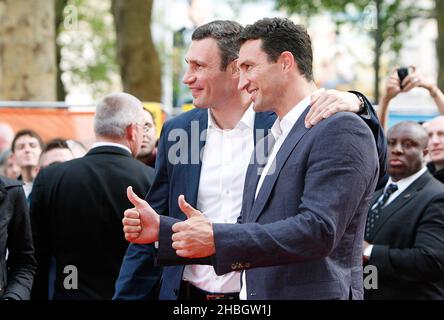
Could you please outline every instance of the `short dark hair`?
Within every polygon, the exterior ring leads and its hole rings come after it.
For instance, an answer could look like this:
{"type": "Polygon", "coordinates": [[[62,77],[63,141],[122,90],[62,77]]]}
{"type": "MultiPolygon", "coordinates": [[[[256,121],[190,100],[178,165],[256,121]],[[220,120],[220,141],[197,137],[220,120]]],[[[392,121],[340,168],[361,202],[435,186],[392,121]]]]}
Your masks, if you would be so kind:
{"type": "Polygon", "coordinates": [[[198,27],[192,34],[192,40],[202,40],[208,38],[216,39],[220,52],[221,61],[220,68],[221,71],[225,71],[229,63],[238,58],[240,44],[238,42],[238,36],[243,29],[242,25],[234,21],[226,20],[216,20],[198,27]]]}
{"type": "Polygon", "coordinates": [[[31,129],[23,129],[19,131],[15,134],[15,135],[11,145],[11,149],[14,154],[15,150],[15,144],[18,139],[23,136],[30,136],[37,139],[41,149],[42,148],[43,148],[44,143],[41,137],[38,133],[31,129]]]}
{"type": "Polygon", "coordinates": [[[56,138],[47,142],[42,151],[42,154],[54,149],[70,149],[67,143],[67,140],[60,138],[56,138]]]}
{"type": "Polygon", "coordinates": [[[313,81],[313,72],[312,68],[313,60],[313,55],[310,37],[303,26],[294,24],[292,21],[286,18],[265,18],[255,22],[254,24],[246,26],[239,36],[238,41],[240,46],[249,40],[262,40],[262,49],[267,55],[269,61],[276,62],[282,52],[287,51],[292,53],[298,65],[300,73],[309,81],[313,81]]]}

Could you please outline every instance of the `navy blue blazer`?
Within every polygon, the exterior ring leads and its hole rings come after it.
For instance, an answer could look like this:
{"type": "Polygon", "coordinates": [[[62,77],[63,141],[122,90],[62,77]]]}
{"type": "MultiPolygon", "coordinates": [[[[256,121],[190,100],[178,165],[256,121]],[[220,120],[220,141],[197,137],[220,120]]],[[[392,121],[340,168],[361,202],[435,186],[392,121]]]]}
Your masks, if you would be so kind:
{"type": "MultiPolygon", "coordinates": [[[[185,216],[180,210],[177,203],[177,199],[180,194],[184,194],[187,200],[192,206],[196,206],[200,175],[201,164],[199,160],[192,163],[183,163],[173,164],[168,161],[168,153],[179,149],[177,143],[180,138],[181,131],[175,130],[182,128],[189,138],[181,140],[189,146],[188,159],[194,160],[195,155],[199,155],[205,143],[204,139],[198,139],[199,142],[191,140],[191,131],[198,132],[200,136],[203,130],[207,129],[207,109],[194,109],[165,122],[161,135],[156,163],[154,183],[146,199],[159,214],[166,215],[179,219],[184,220],[185,216]]],[[[148,262],[152,260],[155,253],[152,245],[129,244],[116,285],[114,299],[131,300],[139,300],[152,298],[155,296],[159,278],[154,274],[148,262]]],[[[363,96],[366,102],[367,116],[361,116],[373,133],[378,149],[381,171],[380,180],[382,184],[386,181],[385,175],[386,161],[386,143],[383,131],[373,108],[368,100],[363,96]]],[[[163,269],[159,295],[159,299],[177,299],[184,266],[170,266],[163,269]]],[[[275,113],[256,113],[255,129],[270,129],[276,118],[275,113]]],[[[255,137],[255,141],[262,136],[255,137]]],[[[181,155],[176,153],[179,159],[181,155]]]]}
{"type": "Polygon", "coordinates": [[[260,174],[256,163],[250,164],[246,176],[241,213],[237,224],[213,224],[216,254],[208,259],[183,259],[178,257],[171,245],[172,225],[178,221],[170,217],[161,216],[160,222],[158,262],[164,265],[205,263],[213,265],[217,275],[246,269],[247,299],[363,299],[362,248],[366,215],[378,178],[379,166],[375,141],[369,129],[359,117],[351,113],[337,113],[310,129],[305,128],[304,119],[307,109],[295,124],[274,159],[275,169],[266,176],[256,198],[255,193],[260,174]]]}

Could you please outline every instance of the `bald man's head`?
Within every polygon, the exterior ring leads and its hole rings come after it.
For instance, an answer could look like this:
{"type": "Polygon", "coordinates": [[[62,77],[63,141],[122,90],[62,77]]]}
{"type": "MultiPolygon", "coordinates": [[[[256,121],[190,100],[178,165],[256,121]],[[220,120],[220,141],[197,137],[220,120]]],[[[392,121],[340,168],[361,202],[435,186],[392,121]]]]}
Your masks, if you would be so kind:
{"type": "Polygon", "coordinates": [[[389,162],[388,171],[394,182],[408,177],[416,173],[424,167],[424,158],[427,153],[428,136],[426,131],[420,124],[413,122],[401,122],[390,129],[387,134],[388,148],[388,160],[389,162]]]}
{"type": "Polygon", "coordinates": [[[435,165],[437,170],[444,168],[444,116],[438,116],[426,124],[426,129],[428,133],[429,140],[428,143],[428,147],[430,154],[430,158],[435,165]]]}

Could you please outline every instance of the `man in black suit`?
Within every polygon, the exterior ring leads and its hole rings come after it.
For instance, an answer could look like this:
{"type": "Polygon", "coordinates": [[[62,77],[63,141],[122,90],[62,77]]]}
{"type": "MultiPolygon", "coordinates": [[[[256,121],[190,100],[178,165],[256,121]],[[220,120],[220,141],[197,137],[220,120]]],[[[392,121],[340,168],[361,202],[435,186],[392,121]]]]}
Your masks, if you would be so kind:
{"type": "Polygon", "coordinates": [[[137,98],[125,93],[109,94],[98,104],[94,121],[94,129],[96,136],[96,142],[84,157],[48,167],[41,171],[35,181],[31,205],[31,218],[37,258],[39,265],[33,290],[33,298],[44,299],[48,298],[48,271],[51,257],[55,257],[56,275],[54,291],[54,299],[111,299],[114,292],[114,286],[128,243],[125,241],[121,227],[122,212],[131,205],[126,196],[126,188],[131,185],[142,194],[146,194],[150,187],[153,170],[133,158],[140,150],[144,134],[147,130],[144,125],[142,104],[137,98]]]}
{"type": "Polygon", "coordinates": [[[388,134],[388,154],[390,179],[384,188],[375,193],[369,212],[366,225],[363,258],[365,264],[376,266],[378,275],[377,288],[365,290],[365,299],[371,300],[384,299],[444,299],[444,186],[430,174],[424,164],[424,157],[427,153],[427,133],[423,127],[413,122],[402,122],[391,128],[388,134]]]}

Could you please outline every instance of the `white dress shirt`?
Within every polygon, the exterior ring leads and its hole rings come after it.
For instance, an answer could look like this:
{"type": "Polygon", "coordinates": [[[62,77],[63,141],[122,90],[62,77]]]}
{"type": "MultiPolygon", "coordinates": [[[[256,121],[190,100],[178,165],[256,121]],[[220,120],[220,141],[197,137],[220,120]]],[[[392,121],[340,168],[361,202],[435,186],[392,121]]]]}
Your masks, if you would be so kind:
{"type": "MultiPolygon", "coordinates": [[[[301,101],[294,107],[281,119],[277,118],[271,129],[271,133],[276,141],[270,154],[265,167],[261,174],[256,190],[255,197],[256,198],[263,183],[265,178],[270,171],[271,165],[274,161],[279,150],[286,139],[289,133],[301,115],[310,104],[310,95],[301,101]]],[[[240,294],[240,300],[247,300],[247,293],[246,289],[247,285],[246,281],[245,272],[242,272],[242,283],[243,285],[240,294]]]]}
{"type": "Polygon", "coordinates": [[[33,182],[24,182],[23,186],[22,186],[25,193],[25,197],[28,199],[29,196],[32,191],[33,186],[33,182]]]}
{"type": "Polygon", "coordinates": [[[123,149],[127,151],[131,154],[132,154],[131,150],[126,146],[121,144],[109,142],[97,142],[93,144],[91,148],[92,149],[97,147],[108,146],[118,147],[123,149]]]}
{"type": "MultiPolygon", "coordinates": [[[[219,128],[212,118],[210,110],[208,112],[208,126],[202,160],[202,164],[196,206],[209,220],[215,223],[235,223],[241,212],[242,198],[246,172],[254,146],[254,127],[255,113],[250,105],[237,125],[232,130],[224,130],[219,128]]],[[[218,293],[239,292],[240,288],[240,272],[232,272],[221,276],[217,276],[212,266],[200,265],[190,265],[185,267],[183,275],[184,280],[205,291],[218,293]]]]}
{"type": "Polygon", "coordinates": [[[376,206],[377,202],[382,198],[385,191],[390,184],[396,184],[398,188],[397,191],[393,192],[389,197],[387,201],[384,205],[383,207],[385,207],[395,200],[395,199],[415,181],[423,174],[427,171],[427,167],[424,167],[416,173],[406,178],[400,180],[396,182],[393,181],[391,177],[389,179],[385,187],[384,186],[384,191],[372,207],[372,209],[376,206]]]}

